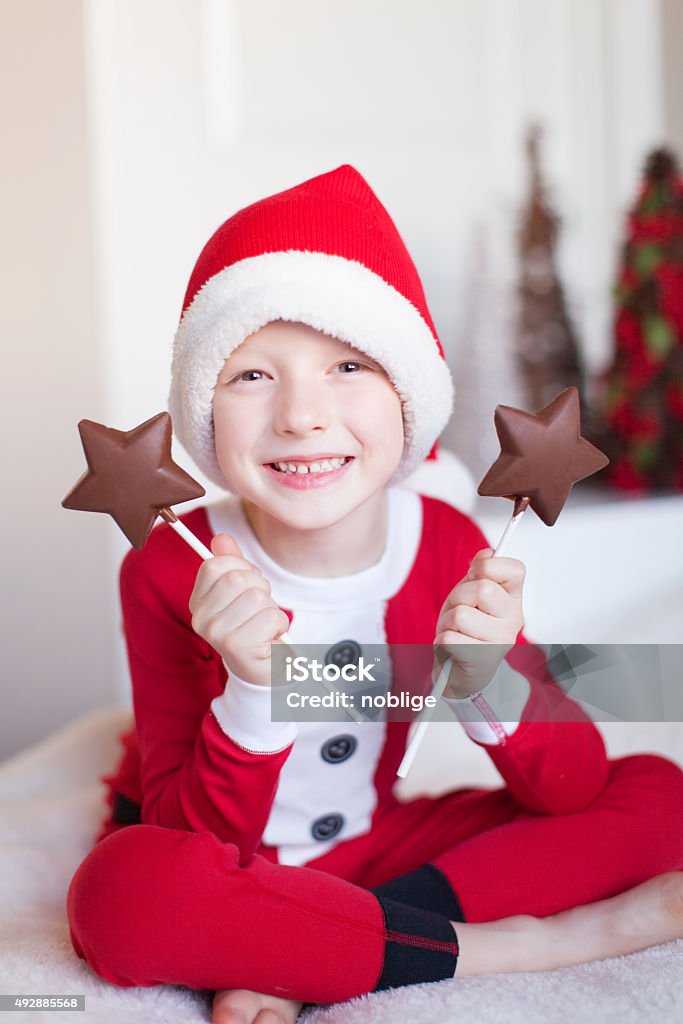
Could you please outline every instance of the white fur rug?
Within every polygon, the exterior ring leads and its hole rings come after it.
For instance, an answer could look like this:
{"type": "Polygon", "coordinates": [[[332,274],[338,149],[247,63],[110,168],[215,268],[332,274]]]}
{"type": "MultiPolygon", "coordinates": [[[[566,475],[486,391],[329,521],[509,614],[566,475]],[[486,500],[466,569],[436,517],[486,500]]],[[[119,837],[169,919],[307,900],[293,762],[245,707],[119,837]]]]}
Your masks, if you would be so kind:
{"type": "MultiPolygon", "coordinates": [[[[72,874],[90,846],[103,809],[103,792],[96,778],[112,767],[118,755],[116,736],[130,714],[126,708],[110,708],[87,715],[0,766],[0,994],[49,995],[85,994],[87,1012],[59,1012],[58,1021],[129,1024],[197,1024],[211,1020],[208,997],[178,986],[122,989],[101,982],[71,950],[64,908],[65,893],[72,874]]],[[[488,976],[407,987],[361,997],[346,1003],[308,1009],[305,1024],[391,1024],[408,1019],[413,1024],[564,1024],[568,1021],[675,1024],[683,1022],[683,940],[633,955],[550,972],[488,976]]],[[[454,743],[454,730],[442,725],[435,727],[432,743],[423,745],[439,768],[440,790],[468,784],[496,785],[499,781],[485,753],[465,738],[454,743]]],[[[627,726],[619,724],[603,727],[611,757],[635,750],[656,750],[681,763],[683,759],[683,725],[627,726]]],[[[400,788],[405,796],[438,791],[424,757],[400,788]]],[[[27,1011],[13,1018],[28,1023],[49,1018],[42,1011],[27,1011]]]]}

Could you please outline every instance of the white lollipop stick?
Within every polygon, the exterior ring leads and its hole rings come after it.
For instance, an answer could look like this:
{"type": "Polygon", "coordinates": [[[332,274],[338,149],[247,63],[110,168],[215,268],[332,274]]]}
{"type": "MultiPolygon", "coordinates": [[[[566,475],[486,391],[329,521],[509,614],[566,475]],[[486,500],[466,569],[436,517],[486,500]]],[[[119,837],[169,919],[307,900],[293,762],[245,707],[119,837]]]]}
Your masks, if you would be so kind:
{"type": "MultiPolygon", "coordinates": [[[[402,778],[407,776],[423,738],[428,725],[434,713],[435,706],[427,706],[423,715],[419,716],[417,728],[407,748],[403,758],[397,770],[397,775],[402,778]]],[[[450,673],[451,659],[447,658],[442,668],[431,695],[437,699],[441,697],[450,673]]]]}
{"type": "Polygon", "coordinates": [[[515,502],[512,515],[492,556],[502,556],[507,548],[510,540],[518,523],[529,504],[529,498],[517,498],[515,502]]]}
{"type": "MultiPolygon", "coordinates": [[[[178,518],[171,508],[160,509],[159,514],[200,557],[205,561],[215,557],[210,549],[191,532],[178,518]]],[[[357,722],[364,722],[364,717],[352,708],[344,707],[343,709],[350,718],[357,722]]],[[[296,649],[292,644],[288,632],[283,632],[277,642],[283,643],[289,647],[296,656],[296,649]]],[[[333,694],[338,691],[326,680],[320,680],[328,693],[333,694]]]]}
{"type": "MultiPolygon", "coordinates": [[[[434,714],[436,705],[426,707],[424,713],[419,716],[417,727],[409,743],[403,758],[397,770],[397,776],[405,778],[408,774],[430,721],[434,714]]],[[[506,548],[518,523],[529,504],[529,498],[517,498],[515,502],[512,515],[494,552],[492,557],[501,556],[506,548]]],[[[438,700],[442,695],[449,677],[452,659],[448,657],[442,668],[431,695],[438,700]]]]}
{"type": "Polygon", "coordinates": [[[208,560],[214,557],[210,549],[199,540],[178,518],[171,508],[164,508],[159,511],[159,515],[172,527],[193,550],[201,556],[203,560],[208,560]]]}

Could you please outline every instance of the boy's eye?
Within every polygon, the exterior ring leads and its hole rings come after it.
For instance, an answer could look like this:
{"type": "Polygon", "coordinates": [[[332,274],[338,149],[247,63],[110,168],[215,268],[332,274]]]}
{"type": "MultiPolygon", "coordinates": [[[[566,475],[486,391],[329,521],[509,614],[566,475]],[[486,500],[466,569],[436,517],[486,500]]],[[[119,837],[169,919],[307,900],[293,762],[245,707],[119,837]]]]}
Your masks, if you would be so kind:
{"type": "Polygon", "coordinates": [[[364,368],[362,363],[355,361],[346,361],[339,364],[339,368],[344,370],[342,371],[347,373],[347,370],[342,368],[352,367],[351,372],[357,371],[364,368]]]}
{"type": "Polygon", "coordinates": [[[262,375],[262,371],[256,370],[247,370],[237,375],[234,380],[238,381],[243,380],[247,381],[252,380],[259,379],[259,377],[254,375],[262,375]]]}

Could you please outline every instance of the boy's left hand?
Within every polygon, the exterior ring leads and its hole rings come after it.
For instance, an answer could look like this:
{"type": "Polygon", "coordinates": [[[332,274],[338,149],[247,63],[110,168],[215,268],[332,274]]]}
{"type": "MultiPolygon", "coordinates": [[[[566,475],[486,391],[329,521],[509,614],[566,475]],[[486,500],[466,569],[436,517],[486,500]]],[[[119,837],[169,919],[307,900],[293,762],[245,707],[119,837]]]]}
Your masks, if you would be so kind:
{"type": "Polygon", "coordinates": [[[433,680],[437,679],[442,665],[450,656],[452,667],[444,693],[446,697],[464,698],[478,692],[492,679],[506,654],[512,648],[523,625],[522,596],[526,568],[520,560],[503,557],[493,557],[493,549],[487,548],[477,553],[466,576],[455,586],[446,599],[439,614],[435,639],[435,660],[433,680]]]}

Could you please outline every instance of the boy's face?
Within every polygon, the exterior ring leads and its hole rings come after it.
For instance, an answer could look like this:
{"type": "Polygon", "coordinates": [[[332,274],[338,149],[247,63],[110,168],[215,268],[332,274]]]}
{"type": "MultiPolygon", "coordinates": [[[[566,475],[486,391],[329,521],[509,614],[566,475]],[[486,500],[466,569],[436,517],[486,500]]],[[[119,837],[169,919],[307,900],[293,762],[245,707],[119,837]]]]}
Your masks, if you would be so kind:
{"type": "Polygon", "coordinates": [[[349,345],[303,324],[280,321],[270,323],[249,337],[228,357],[218,377],[213,403],[216,455],[230,489],[286,524],[299,529],[316,529],[338,522],[381,490],[397,468],[403,449],[403,423],[400,399],[382,366],[349,345]]]}

